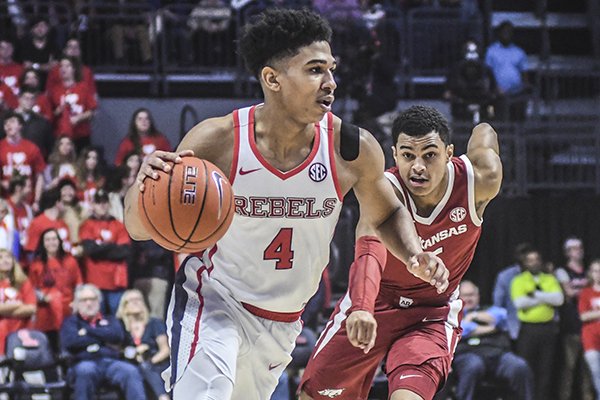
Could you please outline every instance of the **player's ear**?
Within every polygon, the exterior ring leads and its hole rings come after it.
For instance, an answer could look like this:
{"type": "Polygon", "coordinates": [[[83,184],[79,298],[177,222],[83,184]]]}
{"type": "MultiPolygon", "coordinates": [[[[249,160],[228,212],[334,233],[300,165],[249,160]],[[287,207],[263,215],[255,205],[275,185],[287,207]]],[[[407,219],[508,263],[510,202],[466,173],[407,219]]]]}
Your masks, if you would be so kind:
{"type": "Polygon", "coordinates": [[[446,152],[448,159],[451,159],[453,157],[454,151],[454,145],[452,144],[450,144],[446,146],[446,152]]]}
{"type": "Polygon", "coordinates": [[[393,146],[391,146],[393,158],[395,162],[396,166],[398,164],[397,155],[397,150],[395,145],[393,146]]]}
{"type": "Polygon", "coordinates": [[[280,84],[278,80],[278,72],[273,68],[269,66],[266,66],[262,68],[260,75],[261,79],[266,87],[267,88],[273,91],[280,91],[280,84]]]}

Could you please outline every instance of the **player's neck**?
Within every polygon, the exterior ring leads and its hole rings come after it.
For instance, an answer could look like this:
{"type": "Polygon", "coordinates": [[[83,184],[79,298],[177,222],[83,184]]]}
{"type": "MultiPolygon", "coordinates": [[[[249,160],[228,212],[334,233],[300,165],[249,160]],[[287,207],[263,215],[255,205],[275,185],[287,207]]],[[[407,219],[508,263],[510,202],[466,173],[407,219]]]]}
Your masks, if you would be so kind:
{"type": "Polygon", "coordinates": [[[411,198],[412,198],[417,209],[418,215],[422,217],[428,217],[432,213],[435,208],[440,202],[444,196],[448,188],[449,177],[447,171],[442,180],[434,190],[430,193],[424,196],[415,196],[411,194],[411,198]]]}

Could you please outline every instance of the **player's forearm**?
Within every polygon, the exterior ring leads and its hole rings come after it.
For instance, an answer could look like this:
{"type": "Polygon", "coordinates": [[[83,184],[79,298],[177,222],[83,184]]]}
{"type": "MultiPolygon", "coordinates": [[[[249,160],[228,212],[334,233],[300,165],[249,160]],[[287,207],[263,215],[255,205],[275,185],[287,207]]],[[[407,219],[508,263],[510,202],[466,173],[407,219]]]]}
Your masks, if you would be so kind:
{"type": "Polygon", "coordinates": [[[388,250],[396,257],[403,262],[407,263],[409,258],[423,251],[420,240],[415,228],[414,223],[410,215],[404,206],[400,206],[395,212],[376,228],[378,234],[388,250]]]}
{"type": "Polygon", "coordinates": [[[134,184],[127,191],[124,201],[124,223],[127,230],[132,239],[140,241],[145,240],[150,240],[150,237],[139,218],[138,209],[138,202],[139,190],[136,184],[134,184]]]}

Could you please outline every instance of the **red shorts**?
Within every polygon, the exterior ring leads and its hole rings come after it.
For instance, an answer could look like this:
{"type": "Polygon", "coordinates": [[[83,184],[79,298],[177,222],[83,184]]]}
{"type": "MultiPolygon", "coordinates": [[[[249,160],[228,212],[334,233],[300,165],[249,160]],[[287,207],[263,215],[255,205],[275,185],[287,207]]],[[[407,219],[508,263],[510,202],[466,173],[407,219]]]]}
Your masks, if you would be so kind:
{"type": "Polygon", "coordinates": [[[456,328],[461,304],[455,306],[429,307],[418,307],[402,309],[379,304],[376,308],[375,315],[378,325],[375,345],[367,355],[362,350],[353,346],[347,338],[345,325],[346,311],[351,306],[347,294],[338,304],[317,343],[302,378],[300,388],[315,400],[335,397],[336,400],[358,400],[367,399],[375,373],[382,360],[387,356],[385,369],[387,375],[390,396],[395,390],[404,389],[412,391],[427,400],[432,398],[445,381],[449,372],[455,346],[460,337],[460,328],[456,328]],[[454,325],[447,321],[454,321],[454,325]]]}

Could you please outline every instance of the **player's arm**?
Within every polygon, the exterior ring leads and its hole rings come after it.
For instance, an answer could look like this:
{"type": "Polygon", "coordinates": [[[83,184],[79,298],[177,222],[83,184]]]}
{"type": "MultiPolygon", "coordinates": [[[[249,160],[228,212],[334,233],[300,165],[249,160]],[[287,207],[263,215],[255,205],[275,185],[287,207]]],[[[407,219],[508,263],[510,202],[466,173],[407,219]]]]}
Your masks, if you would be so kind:
{"type": "Polygon", "coordinates": [[[183,157],[195,156],[210,161],[226,172],[227,156],[220,151],[228,140],[228,134],[233,130],[230,116],[208,119],[193,127],[184,137],[174,152],[160,151],[155,151],[146,158],[140,167],[135,183],[127,191],[124,202],[125,209],[124,216],[124,222],[129,235],[135,240],[149,240],[150,236],[143,226],[138,213],[138,196],[145,189],[144,179],[158,179],[157,169],[168,173],[172,170],[169,162],[181,163],[183,157]]]}
{"type": "Polygon", "coordinates": [[[473,165],[475,180],[475,199],[476,207],[479,217],[481,217],[486,206],[499,192],[502,180],[502,165],[500,157],[498,139],[495,131],[488,123],[480,123],[473,130],[467,146],[467,156],[473,165]]]}

